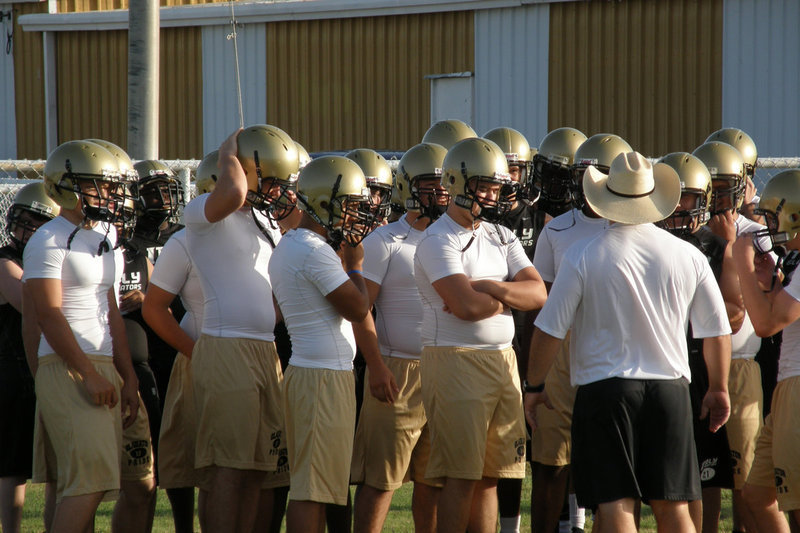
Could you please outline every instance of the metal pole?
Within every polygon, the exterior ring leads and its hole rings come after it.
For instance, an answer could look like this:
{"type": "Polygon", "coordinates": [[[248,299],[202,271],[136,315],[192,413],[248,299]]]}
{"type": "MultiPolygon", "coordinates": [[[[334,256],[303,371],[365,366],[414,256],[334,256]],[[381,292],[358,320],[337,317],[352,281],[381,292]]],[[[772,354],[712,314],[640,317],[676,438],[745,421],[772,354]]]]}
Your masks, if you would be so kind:
{"type": "Polygon", "coordinates": [[[160,17],[158,0],[130,0],[129,11],[128,85],[128,137],[127,150],[132,159],[158,159],[159,87],[159,35],[160,17]]]}

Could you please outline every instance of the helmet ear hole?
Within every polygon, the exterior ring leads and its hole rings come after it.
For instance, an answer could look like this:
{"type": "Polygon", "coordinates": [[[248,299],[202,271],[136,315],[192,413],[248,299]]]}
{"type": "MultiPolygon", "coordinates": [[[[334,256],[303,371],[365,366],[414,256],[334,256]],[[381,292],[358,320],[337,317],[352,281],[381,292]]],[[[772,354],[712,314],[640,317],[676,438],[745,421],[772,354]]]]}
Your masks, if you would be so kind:
{"type": "Polygon", "coordinates": [[[319,202],[321,203],[319,204],[322,209],[327,209],[329,204],[328,202],[323,200],[323,201],[319,202]]]}

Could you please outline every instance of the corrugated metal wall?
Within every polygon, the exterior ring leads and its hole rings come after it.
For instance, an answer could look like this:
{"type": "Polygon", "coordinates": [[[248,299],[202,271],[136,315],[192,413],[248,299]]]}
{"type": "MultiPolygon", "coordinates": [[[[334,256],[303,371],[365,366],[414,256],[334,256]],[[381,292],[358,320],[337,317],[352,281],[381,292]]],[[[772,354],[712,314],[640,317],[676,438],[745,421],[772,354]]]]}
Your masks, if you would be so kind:
{"type": "Polygon", "coordinates": [[[638,151],[653,156],[680,150],[691,151],[720,125],[722,110],[722,0],[632,0],[623,2],[572,2],[550,4],[549,129],[567,125],[580,129],[588,135],[601,132],[615,133],[622,136],[638,151]]]}
{"type": "Polygon", "coordinates": [[[160,33],[160,106],[159,129],[159,158],[166,159],[199,158],[203,155],[203,83],[201,29],[197,27],[163,28],[160,33]]]}
{"type": "Polygon", "coordinates": [[[781,156],[796,155],[800,149],[800,51],[800,2],[793,0],[726,0],[724,4],[724,31],[722,89],[722,120],[720,125],[738,127],[748,132],[756,143],[760,156],[781,156]]]}
{"type": "MultiPolygon", "coordinates": [[[[234,44],[226,36],[232,31],[229,25],[223,26],[206,26],[202,28],[202,50],[203,72],[207,74],[202,78],[203,94],[203,153],[207,153],[217,148],[239,125],[238,103],[236,86],[234,44]]],[[[246,24],[237,29],[237,37],[242,92],[244,125],[266,122],[267,111],[266,106],[266,24],[246,24]]]]}
{"type": "MultiPolygon", "coordinates": [[[[127,31],[65,32],[57,34],[57,65],[59,142],[84,138],[103,138],[126,148],[127,141],[127,31]]],[[[161,43],[159,156],[163,158],[198,157],[202,150],[202,97],[200,32],[198,28],[170,28],[161,30],[161,43]]]]}
{"type": "Polygon", "coordinates": [[[24,32],[16,22],[21,15],[46,12],[46,2],[40,3],[23,3],[14,5],[15,19],[13,45],[15,88],[15,101],[17,158],[37,159],[46,157],[44,75],[43,46],[41,32],[24,32]]]}
{"type": "Polygon", "coordinates": [[[74,139],[101,138],[125,147],[127,134],[127,31],[87,32],[60,32],[57,36],[57,53],[58,135],[59,143],[74,139]]]}
{"type": "Polygon", "coordinates": [[[267,121],[284,129],[310,151],[368,147],[376,149],[406,149],[419,142],[429,126],[430,103],[429,82],[424,75],[474,70],[473,12],[451,12],[442,13],[349,19],[281,22],[267,24],[267,121]]]}
{"type": "Polygon", "coordinates": [[[544,4],[503,9],[481,10],[475,12],[475,128],[479,135],[497,126],[513,127],[525,135],[532,146],[538,146],[540,140],[548,132],[548,72],[549,50],[549,6],[544,4]]]}
{"type": "MultiPolygon", "coordinates": [[[[78,12],[121,9],[127,9],[130,3],[130,0],[57,0],[57,9],[58,13],[78,12]]],[[[202,4],[223,2],[228,0],[160,0],[159,5],[163,7],[202,4]]]]}

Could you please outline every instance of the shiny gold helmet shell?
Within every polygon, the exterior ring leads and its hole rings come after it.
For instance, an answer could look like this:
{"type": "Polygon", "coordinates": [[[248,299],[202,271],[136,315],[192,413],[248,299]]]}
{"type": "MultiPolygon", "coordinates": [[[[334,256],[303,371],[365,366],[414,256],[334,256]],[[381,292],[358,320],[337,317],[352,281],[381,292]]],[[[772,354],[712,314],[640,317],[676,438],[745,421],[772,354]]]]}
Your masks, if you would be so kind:
{"type": "Polygon", "coordinates": [[[372,229],[373,217],[370,205],[370,193],[363,171],[354,161],[342,156],[324,156],[313,160],[301,171],[297,183],[298,207],[328,231],[329,242],[335,247],[344,239],[353,244],[360,242],[372,229]]]}
{"type": "Polygon", "coordinates": [[[428,129],[423,137],[421,142],[438,144],[448,149],[461,140],[472,137],[477,137],[476,133],[471,126],[460,120],[456,119],[447,119],[435,123],[428,129]]]}
{"type": "Polygon", "coordinates": [[[468,138],[457,143],[449,150],[444,160],[442,183],[458,207],[471,210],[476,218],[490,222],[499,222],[507,214],[511,207],[511,202],[501,193],[494,201],[478,198],[475,193],[480,183],[485,182],[500,184],[502,193],[510,192],[511,181],[508,170],[508,165],[504,152],[492,141],[482,138],[468,138]],[[476,214],[473,208],[474,204],[479,206],[476,214]]]}
{"type": "Polygon", "coordinates": [[[746,182],[743,158],[738,150],[730,144],[717,141],[712,141],[703,144],[694,150],[693,154],[705,164],[711,175],[713,192],[711,212],[712,216],[730,209],[738,210],[743,204],[746,182]],[[728,186],[713,185],[715,181],[719,182],[724,181],[728,186]]]}

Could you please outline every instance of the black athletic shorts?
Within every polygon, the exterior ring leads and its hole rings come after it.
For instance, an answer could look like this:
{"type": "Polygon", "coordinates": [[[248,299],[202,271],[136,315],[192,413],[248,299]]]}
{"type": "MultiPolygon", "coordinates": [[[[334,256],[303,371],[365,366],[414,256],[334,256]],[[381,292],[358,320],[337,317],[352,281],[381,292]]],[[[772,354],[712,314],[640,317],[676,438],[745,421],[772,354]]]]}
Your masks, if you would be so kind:
{"type": "Polygon", "coordinates": [[[698,466],[694,443],[688,381],[683,378],[672,380],[644,380],[611,378],[578,387],[574,406],[572,428],[572,472],[576,496],[581,507],[594,508],[600,504],[626,498],[640,498],[645,501],[654,500],[686,501],[700,499],[701,493],[698,466]]]}
{"type": "Polygon", "coordinates": [[[34,382],[23,360],[13,357],[0,357],[0,477],[20,477],[28,479],[31,477],[33,444],[33,431],[35,415],[35,403],[34,382]]]}

